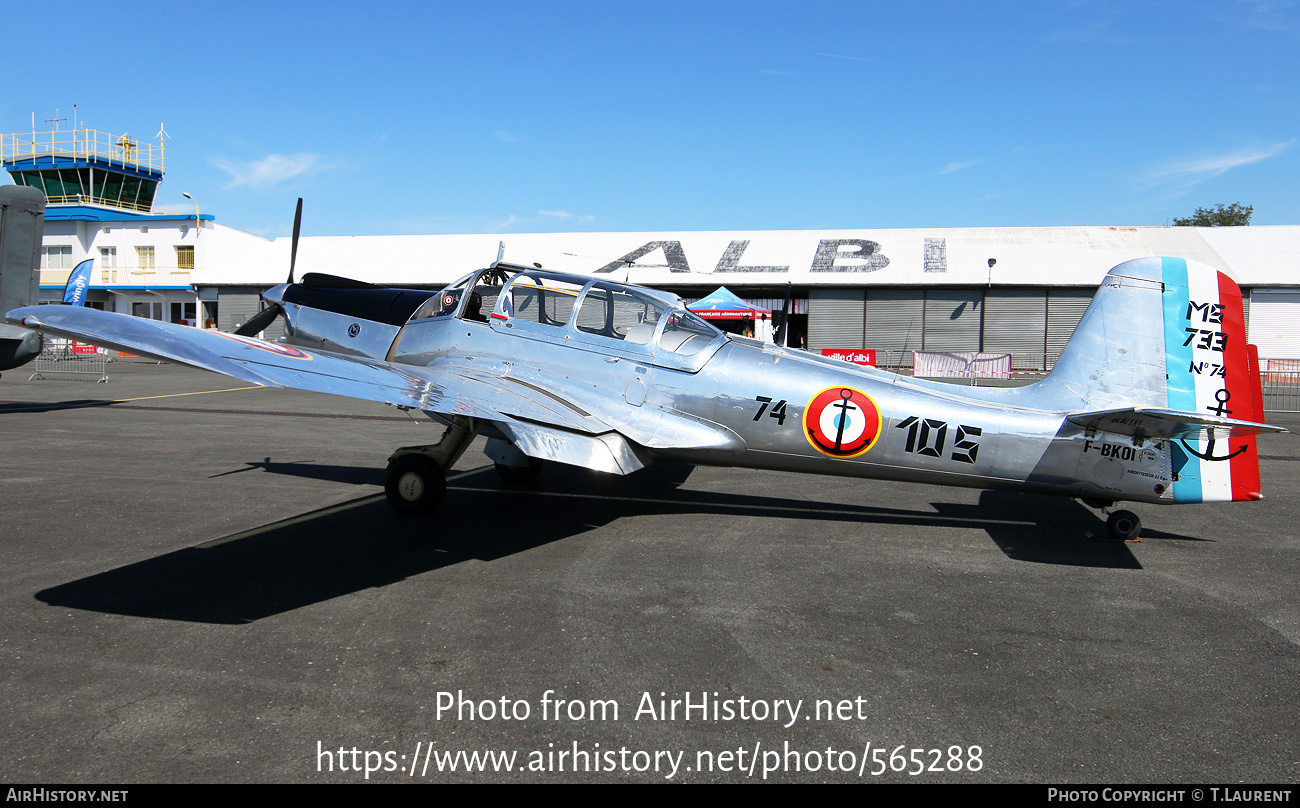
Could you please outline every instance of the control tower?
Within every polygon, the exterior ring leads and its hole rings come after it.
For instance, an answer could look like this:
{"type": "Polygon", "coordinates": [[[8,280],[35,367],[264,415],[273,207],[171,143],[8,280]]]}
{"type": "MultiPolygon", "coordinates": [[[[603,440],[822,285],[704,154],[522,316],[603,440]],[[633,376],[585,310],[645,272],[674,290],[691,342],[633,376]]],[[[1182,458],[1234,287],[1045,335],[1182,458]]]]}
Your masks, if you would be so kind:
{"type": "MultiPolygon", "coordinates": [[[[49,302],[59,301],[72,269],[87,258],[94,262],[86,299],[87,306],[190,325],[215,325],[218,319],[218,289],[198,287],[195,275],[211,266],[266,242],[262,239],[217,225],[211,213],[202,213],[192,195],[184,194],[194,205],[192,211],[165,210],[154,203],[165,169],[163,131],[152,144],[126,134],[115,135],[87,128],[60,129],[56,112],[49,131],[0,134],[0,164],[16,185],[39,189],[47,198],[40,251],[40,299],[49,302]]],[[[255,290],[244,296],[255,301],[255,290]]],[[[239,306],[227,307],[238,314],[239,306]]]]}
{"type": "Polygon", "coordinates": [[[15,184],[38,188],[45,194],[49,207],[78,206],[111,209],[116,219],[124,213],[147,216],[152,213],[155,194],[164,172],[164,142],[143,144],[126,134],[118,136],[81,127],[72,130],[10,134],[0,134],[0,163],[9,173],[15,184]]]}

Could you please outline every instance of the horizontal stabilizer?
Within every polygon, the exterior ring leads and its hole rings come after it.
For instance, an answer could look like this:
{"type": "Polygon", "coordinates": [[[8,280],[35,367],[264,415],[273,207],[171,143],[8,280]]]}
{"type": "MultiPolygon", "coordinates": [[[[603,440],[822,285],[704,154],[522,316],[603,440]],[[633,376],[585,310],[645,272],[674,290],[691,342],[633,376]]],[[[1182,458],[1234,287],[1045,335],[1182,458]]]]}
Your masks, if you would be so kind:
{"type": "Polygon", "coordinates": [[[1197,440],[1228,437],[1239,437],[1267,433],[1286,432],[1286,429],[1268,424],[1199,414],[1194,412],[1144,407],[1132,407],[1120,409],[1077,413],[1068,416],[1068,420],[1080,426],[1106,432],[1147,438],[1197,440]]]}

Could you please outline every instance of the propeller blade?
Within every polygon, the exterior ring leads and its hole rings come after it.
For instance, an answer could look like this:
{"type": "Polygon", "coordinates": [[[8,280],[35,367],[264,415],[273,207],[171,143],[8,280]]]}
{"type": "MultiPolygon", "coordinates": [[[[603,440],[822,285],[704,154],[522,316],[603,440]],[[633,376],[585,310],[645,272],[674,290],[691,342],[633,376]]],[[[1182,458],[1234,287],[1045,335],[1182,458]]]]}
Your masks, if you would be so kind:
{"type": "Polygon", "coordinates": [[[289,285],[294,283],[294,272],[296,261],[296,254],[298,249],[302,212],[302,198],[298,198],[293,226],[291,248],[291,259],[288,280],[289,285]]]}
{"type": "Polygon", "coordinates": [[[256,314],[234,332],[240,336],[255,336],[266,329],[280,313],[280,307],[276,305],[271,305],[256,314]]]}

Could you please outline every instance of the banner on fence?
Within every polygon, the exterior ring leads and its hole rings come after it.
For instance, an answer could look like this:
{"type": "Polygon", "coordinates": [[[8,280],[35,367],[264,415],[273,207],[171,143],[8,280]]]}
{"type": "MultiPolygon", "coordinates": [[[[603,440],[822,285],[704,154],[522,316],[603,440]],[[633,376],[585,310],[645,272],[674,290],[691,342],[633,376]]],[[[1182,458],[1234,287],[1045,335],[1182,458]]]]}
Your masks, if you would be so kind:
{"type": "Polygon", "coordinates": [[[821,355],[837,359],[855,364],[872,366],[876,366],[876,352],[872,349],[849,349],[825,348],[821,350],[821,355]]]}
{"type": "Polygon", "coordinates": [[[1010,379],[1012,354],[1008,353],[956,352],[913,352],[914,362],[914,375],[918,377],[935,378],[973,378],[1010,379]]]}

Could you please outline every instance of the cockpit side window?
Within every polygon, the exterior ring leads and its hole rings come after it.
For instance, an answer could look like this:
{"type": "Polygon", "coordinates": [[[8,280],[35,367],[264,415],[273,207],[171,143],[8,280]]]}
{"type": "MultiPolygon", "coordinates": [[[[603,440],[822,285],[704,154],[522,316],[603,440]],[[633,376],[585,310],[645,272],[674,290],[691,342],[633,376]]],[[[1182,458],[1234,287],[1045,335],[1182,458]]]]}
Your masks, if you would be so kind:
{"type": "Polygon", "coordinates": [[[629,290],[611,287],[595,286],[589,290],[581,304],[576,325],[578,329],[584,332],[621,340],[634,344],[648,344],[652,339],[658,322],[664,310],[663,306],[654,300],[629,290]]]}
{"type": "Polygon", "coordinates": [[[482,272],[474,279],[470,298],[461,314],[462,319],[479,322],[488,322],[490,312],[494,311],[508,278],[507,271],[498,269],[490,269],[482,272]]]}
{"type": "Polygon", "coordinates": [[[432,297],[417,309],[410,319],[415,320],[449,316],[455,313],[470,281],[473,276],[467,276],[441,290],[436,296],[432,297]]]}
{"type": "Polygon", "coordinates": [[[563,326],[567,324],[572,314],[577,299],[583,287],[561,279],[521,273],[509,284],[507,293],[498,298],[493,309],[493,314],[508,319],[520,320],[555,326],[563,326]]]}

